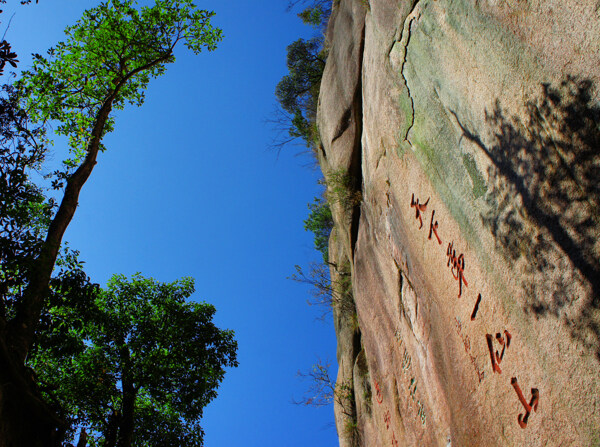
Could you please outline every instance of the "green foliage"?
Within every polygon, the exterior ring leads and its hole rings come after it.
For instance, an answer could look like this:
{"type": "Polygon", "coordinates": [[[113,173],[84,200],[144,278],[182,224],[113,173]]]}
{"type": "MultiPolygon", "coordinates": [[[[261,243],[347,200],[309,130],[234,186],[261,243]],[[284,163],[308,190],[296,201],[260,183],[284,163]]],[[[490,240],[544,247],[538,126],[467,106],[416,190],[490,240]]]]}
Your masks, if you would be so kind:
{"type": "Polygon", "coordinates": [[[75,427],[85,427],[94,439],[90,445],[113,446],[117,439],[126,439],[130,429],[131,446],[201,446],[203,433],[199,423],[204,408],[216,395],[227,366],[237,366],[236,355],[237,344],[231,330],[220,330],[211,322],[216,309],[210,304],[185,301],[194,291],[193,279],[187,277],[172,283],[160,283],[137,274],[129,280],[123,276],[113,276],[104,291],[92,285],[78,269],[68,268],[64,273],[72,279],[54,289],[33,349],[28,361],[38,375],[48,399],[61,407],[72,425],[68,438],[73,439],[75,427]]]}
{"type": "Polygon", "coordinates": [[[300,13],[298,15],[302,20],[304,24],[315,26],[315,27],[320,26],[323,20],[324,12],[320,7],[314,7],[312,8],[308,8],[304,10],[300,13]]]}
{"type": "Polygon", "coordinates": [[[32,126],[25,111],[19,107],[20,98],[14,88],[6,85],[1,88],[0,107],[0,316],[5,318],[10,315],[21,286],[25,283],[32,261],[38,254],[51,218],[54,205],[52,200],[47,201],[40,188],[31,182],[29,178],[30,170],[38,168],[44,160],[47,148],[45,144],[45,129],[38,126],[32,126]]]}
{"type": "MultiPolygon", "coordinates": [[[[303,139],[307,147],[313,148],[318,145],[319,138],[318,131],[315,124],[320,84],[325,64],[326,54],[323,48],[323,38],[319,36],[311,39],[299,39],[288,46],[287,51],[287,63],[289,74],[285,75],[277,85],[275,94],[282,111],[282,118],[274,121],[286,129],[290,138],[275,146],[281,146],[288,142],[297,138],[303,139]]],[[[331,2],[324,0],[311,0],[308,7],[298,14],[305,23],[317,27],[323,27],[331,12],[331,2]]],[[[297,1],[290,4],[290,8],[299,4],[308,2],[297,1]]]]}
{"type": "MultiPolygon", "coordinates": [[[[74,158],[66,161],[66,168],[73,168],[85,154],[86,145],[92,136],[101,108],[109,102],[114,109],[122,109],[126,103],[141,105],[144,100],[144,91],[150,80],[164,73],[166,64],[174,62],[173,48],[181,40],[196,54],[203,49],[213,50],[222,37],[221,30],[211,27],[210,20],[214,13],[204,10],[196,10],[191,0],[157,0],[153,6],[137,9],[135,0],[109,0],[85,12],[79,21],[65,30],[67,39],[48,51],[48,58],[36,53],[32,69],[25,72],[18,84],[27,97],[26,107],[34,120],[41,122],[53,120],[59,123],[54,130],[59,134],[67,136],[74,158]]],[[[114,128],[114,118],[110,117],[101,130],[100,138],[114,128]]]]}
{"type": "MultiPolygon", "coordinates": [[[[0,333],[2,378],[1,408],[18,408],[35,419],[5,414],[0,423],[3,440],[12,445],[55,445],[65,427],[70,441],[78,427],[90,429],[90,445],[201,445],[203,433],[198,424],[204,406],[214,398],[226,366],[236,366],[236,345],[231,331],[220,331],[210,322],[215,309],[208,304],[184,303],[194,289],[190,278],[171,284],[161,284],[136,276],[130,281],[116,276],[103,292],[89,282],[74,251],[59,255],[62,238],[74,214],[81,188],[92,172],[104,135],[114,129],[114,112],[127,104],[142,105],[149,80],[164,73],[167,64],[174,62],[173,50],[180,41],[195,53],[215,49],[223,34],[209,23],[214,13],[197,9],[191,0],[158,0],[151,6],[137,7],[135,0],[108,0],[85,12],[80,21],[66,29],[66,40],[48,51],[48,56],[34,55],[34,62],[0,106],[0,313],[3,329],[0,333]],[[58,210],[28,178],[28,172],[42,164],[48,143],[44,129],[51,123],[56,133],[68,137],[71,154],[63,170],[54,173],[53,188],[67,185],[58,210]]],[[[0,50],[0,60],[14,66],[15,56],[5,44],[0,50]]]]}
{"type": "Polygon", "coordinates": [[[314,240],[315,248],[322,254],[324,262],[328,262],[329,254],[328,255],[329,237],[334,224],[333,219],[329,205],[326,200],[316,197],[315,196],[314,202],[307,205],[310,211],[308,218],[304,222],[304,227],[306,231],[311,231],[314,235],[314,240]]]}
{"type": "Polygon", "coordinates": [[[321,28],[325,26],[331,13],[331,0],[313,0],[310,5],[297,14],[305,24],[312,26],[316,28],[321,28]]]}
{"type": "Polygon", "coordinates": [[[302,8],[301,12],[297,14],[307,26],[309,25],[319,29],[324,29],[331,14],[332,10],[332,0],[291,0],[288,4],[288,11],[301,7],[302,8]]]}
{"type": "Polygon", "coordinates": [[[287,48],[287,66],[290,73],[283,77],[277,86],[275,94],[280,104],[285,111],[295,116],[299,112],[304,119],[312,118],[316,112],[315,92],[318,92],[318,85],[321,79],[325,61],[320,54],[323,39],[317,38],[306,40],[301,38],[291,44],[287,48]]]}

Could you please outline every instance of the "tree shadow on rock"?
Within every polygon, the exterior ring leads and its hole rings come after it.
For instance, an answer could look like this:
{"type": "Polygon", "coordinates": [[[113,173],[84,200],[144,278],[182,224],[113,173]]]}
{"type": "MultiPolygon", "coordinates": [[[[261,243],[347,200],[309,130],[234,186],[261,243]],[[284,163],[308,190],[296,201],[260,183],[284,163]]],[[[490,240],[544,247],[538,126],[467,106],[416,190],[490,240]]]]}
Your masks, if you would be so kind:
{"type": "Polygon", "coordinates": [[[524,118],[506,116],[498,101],[486,119],[494,133],[491,145],[485,146],[480,137],[470,132],[459,123],[465,136],[479,146],[491,160],[486,210],[481,216],[483,223],[494,236],[499,250],[521,275],[519,279],[526,296],[526,311],[534,313],[538,318],[553,316],[568,325],[574,338],[600,358],[600,108],[593,98],[593,85],[591,81],[568,77],[558,86],[542,85],[542,95],[526,104],[524,118]]]}

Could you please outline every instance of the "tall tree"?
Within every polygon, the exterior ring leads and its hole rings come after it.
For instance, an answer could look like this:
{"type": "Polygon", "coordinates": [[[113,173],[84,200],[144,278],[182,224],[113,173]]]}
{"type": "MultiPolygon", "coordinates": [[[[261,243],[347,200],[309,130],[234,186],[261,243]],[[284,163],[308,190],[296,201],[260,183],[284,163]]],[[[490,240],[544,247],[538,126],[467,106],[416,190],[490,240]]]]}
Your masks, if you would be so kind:
{"type": "Polygon", "coordinates": [[[324,263],[328,263],[329,259],[329,240],[331,232],[334,226],[333,216],[328,202],[326,199],[315,197],[313,203],[309,203],[308,207],[310,211],[309,215],[304,222],[304,227],[306,231],[311,231],[314,235],[314,241],[315,249],[319,251],[322,254],[324,263]]]}
{"type": "MultiPolygon", "coordinates": [[[[114,276],[103,291],[89,287],[88,293],[82,296],[78,284],[73,295],[71,283],[63,281],[63,287],[54,291],[51,307],[46,314],[40,329],[38,341],[30,352],[29,362],[45,386],[48,401],[57,401],[68,413],[74,428],[85,428],[93,444],[106,447],[151,446],[201,446],[203,435],[199,422],[203,409],[216,395],[216,390],[224,375],[226,366],[237,366],[235,342],[232,331],[219,329],[211,322],[216,308],[209,304],[185,301],[194,292],[193,279],[185,278],[173,283],[160,283],[137,274],[130,280],[122,276],[114,276]]],[[[71,439],[74,433],[70,431],[67,436],[71,439]]]]}
{"type": "Polygon", "coordinates": [[[322,38],[316,37],[309,40],[299,39],[288,46],[287,51],[287,63],[289,74],[284,76],[276,87],[275,95],[286,117],[290,120],[289,135],[293,138],[302,137],[308,147],[313,146],[315,137],[312,126],[315,121],[316,116],[320,83],[325,64],[325,56],[322,52],[322,38]]]}
{"type": "Polygon", "coordinates": [[[19,106],[19,100],[14,88],[5,84],[0,90],[0,311],[0,317],[6,319],[11,313],[14,302],[14,287],[25,284],[29,266],[39,251],[52,214],[53,202],[48,202],[40,189],[29,180],[29,171],[41,165],[46,155],[45,128],[38,126],[32,126],[25,112],[19,106]]]}
{"type": "Polygon", "coordinates": [[[306,146],[314,152],[318,145],[318,132],[316,128],[316,116],[320,84],[327,54],[323,44],[323,34],[332,11],[333,4],[331,0],[291,0],[288,4],[288,11],[300,7],[304,8],[298,15],[304,23],[317,29],[317,36],[310,39],[299,39],[288,46],[287,51],[287,64],[289,73],[282,78],[276,88],[275,94],[279,104],[274,113],[272,118],[268,120],[273,126],[276,135],[270,146],[279,151],[285,146],[295,141],[299,138],[303,140],[306,146]]]}
{"type": "Polygon", "coordinates": [[[15,360],[7,340],[7,322],[15,317],[17,303],[22,299],[24,286],[43,244],[45,234],[52,215],[53,203],[46,201],[40,189],[29,180],[29,171],[43,161],[46,152],[44,128],[39,126],[32,126],[25,111],[20,108],[18,95],[13,88],[4,85],[0,102],[0,381],[0,445],[27,445],[32,438],[31,433],[33,418],[37,430],[48,436],[55,434],[60,423],[53,411],[43,400],[34,386],[34,380],[29,370],[15,360]]]}
{"type": "Polygon", "coordinates": [[[35,384],[23,364],[31,347],[48,292],[48,285],[59,251],[63,235],[75,212],[80,191],[92,173],[99,152],[105,149],[101,139],[114,128],[113,110],[123,108],[127,103],[141,105],[144,100],[144,91],[151,79],[164,73],[166,64],[174,62],[173,48],[181,41],[196,54],[203,49],[213,50],[221,37],[221,30],[211,27],[212,12],[197,9],[191,0],[157,0],[154,6],[137,8],[134,0],[109,0],[86,12],[76,24],[66,29],[66,39],[48,52],[48,57],[36,55],[32,69],[24,74],[17,86],[24,101],[23,107],[34,121],[42,124],[52,122],[56,124],[55,131],[68,137],[72,157],[65,161],[65,169],[57,173],[53,186],[64,189],[62,200],[50,223],[44,240],[28,271],[23,292],[15,303],[14,312],[0,321],[0,447],[16,445],[41,446],[58,445],[64,425],[45,407],[39,406],[35,384]]]}

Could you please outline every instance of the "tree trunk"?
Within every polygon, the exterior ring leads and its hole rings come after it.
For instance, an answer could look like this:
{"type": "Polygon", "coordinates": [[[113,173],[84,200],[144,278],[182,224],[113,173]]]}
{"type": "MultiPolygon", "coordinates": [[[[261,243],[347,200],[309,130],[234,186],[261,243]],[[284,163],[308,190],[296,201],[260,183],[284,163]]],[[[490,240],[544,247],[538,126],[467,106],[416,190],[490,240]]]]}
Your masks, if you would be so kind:
{"type": "Polygon", "coordinates": [[[134,429],[134,418],[135,400],[136,396],[133,388],[133,384],[126,385],[124,381],[123,386],[123,415],[119,432],[119,438],[117,447],[131,447],[133,439],[134,429]]]}
{"type": "Polygon", "coordinates": [[[33,342],[36,327],[48,290],[48,285],[64,233],[76,210],[80,190],[90,175],[95,164],[103,129],[112,107],[112,98],[104,104],[98,113],[85,160],[68,180],[62,202],[50,226],[39,256],[35,261],[23,296],[18,304],[16,317],[7,324],[2,320],[0,334],[0,447],[46,447],[59,446],[64,432],[64,424],[43,401],[31,372],[25,365],[26,356],[33,342]]]}
{"type": "Polygon", "coordinates": [[[81,431],[79,439],[77,445],[77,447],[86,447],[87,443],[87,433],[84,427],[81,431]]]}
{"type": "Polygon", "coordinates": [[[136,392],[133,380],[131,376],[131,361],[129,349],[123,342],[120,354],[121,365],[123,373],[122,376],[122,391],[123,395],[122,400],[122,416],[117,447],[130,447],[133,441],[134,427],[134,414],[135,408],[136,392]]]}
{"type": "Polygon", "coordinates": [[[64,422],[60,421],[52,409],[48,407],[36,391],[35,383],[30,371],[24,367],[17,366],[7,349],[3,330],[0,336],[0,447],[56,447],[60,446],[64,431],[64,422]]]}
{"type": "Polygon", "coordinates": [[[120,423],[121,415],[119,411],[112,410],[113,412],[109,417],[106,429],[103,434],[104,436],[104,447],[114,447],[116,446],[118,431],[120,423]]]}
{"type": "Polygon", "coordinates": [[[11,339],[11,347],[15,354],[24,361],[33,341],[35,331],[48,290],[48,285],[62,241],[63,236],[75,213],[78,203],[78,197],[83,186],[89,177],[95,165],[105,125],[111,111],[114,98],[114,93],[106,101],[98,112],[95,118],[95,124],[88,144],[86,158],[73,174],[69,177],[60,206],[49,227],[46,238],[39,255],[34,262],[29,278],[29,282],[17,307],[17,314],[8,326],[8,335],[11,339]]]}
{"type": "Polygon", "coordinates": [[[59,446],[64,432],[63,424],[43,401],[39,393],[34,379],[25,366],[25,360],[34,338],[35,330],[48,290],[48,284],[61,245],[62,237],[76,210],[79,194],[83,185],[89,177],[95,164],[105,123],[111,110],[114,97],[110,97],[97,114],[96,121],[88,147],[88,153],[84,161],[68,180],[62,202],[50,226],[39,256],[35,261],[23,297],[17,305],[17,316],[6,325],[3,321],[0,339],[0,447],[46,447],[59,446]]]}

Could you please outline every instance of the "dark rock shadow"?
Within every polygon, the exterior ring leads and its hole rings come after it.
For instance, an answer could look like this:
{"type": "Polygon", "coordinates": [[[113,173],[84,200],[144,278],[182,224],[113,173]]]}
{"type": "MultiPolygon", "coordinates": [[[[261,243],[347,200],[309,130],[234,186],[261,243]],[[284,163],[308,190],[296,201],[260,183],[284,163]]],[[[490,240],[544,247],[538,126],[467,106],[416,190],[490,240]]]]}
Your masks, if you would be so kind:
{"type": "Polygon", "coordinates": [[[522,274],[519,279],[526,294],[526,310],[540,318],[553,316],[568,325],[574,338],[600,358],[600,106],[594,99],[592,81],[568,77],[557,86],[543,84],[541,96],[527,103],[524,118],[507,116],[497,100],[494,110],[485,117],[493,132],[492,144],[486,146],[478,135],[472,133],[459,122],[465,137],[477,144],[489,157],[492,162],[489,172],[488,192],[486,196],[487,210],[481,217],[484,224],[494,236],[499,250],[511,264],[518,265],[522,274]]]}

